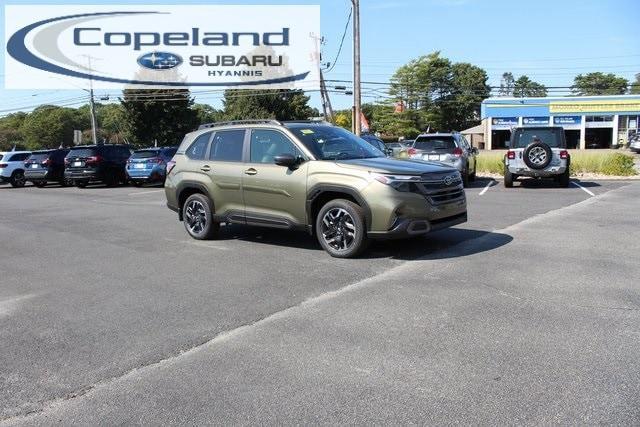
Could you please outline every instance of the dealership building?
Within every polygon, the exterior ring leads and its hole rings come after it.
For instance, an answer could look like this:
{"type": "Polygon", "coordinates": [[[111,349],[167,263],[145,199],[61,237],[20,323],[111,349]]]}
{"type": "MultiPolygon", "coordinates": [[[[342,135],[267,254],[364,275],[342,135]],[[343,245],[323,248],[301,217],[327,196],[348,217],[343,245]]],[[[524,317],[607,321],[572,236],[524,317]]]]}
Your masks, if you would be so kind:
{"type": "Polygon", "coordinates": [[[629,137],[640,130],[640,95],[622,95],[618,96],[560,97],[530,98],[489,98],[483,101],[481,107],[481,115],[482,121],[480,125],[462,132],[472,141],[474,146],[486,149],[504,149],[510,139],[512,127],[521,126],[559,126],[564,128],[568,148],[587,149],[610,148],[627,143],[629,137]]]}

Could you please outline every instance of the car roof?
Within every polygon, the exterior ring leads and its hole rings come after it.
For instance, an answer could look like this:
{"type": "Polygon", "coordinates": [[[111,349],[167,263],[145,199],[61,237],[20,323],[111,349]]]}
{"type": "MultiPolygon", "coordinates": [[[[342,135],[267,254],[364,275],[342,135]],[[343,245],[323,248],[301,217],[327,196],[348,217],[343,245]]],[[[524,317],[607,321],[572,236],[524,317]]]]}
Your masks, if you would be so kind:
{"type": "Polygon", "coordinates": [[[5,152],[0,152],[0,155],[20,154],[31,153],[33,152],[29,151],[7,151],[5,152]]]}
{"type": "Polygon", "coordinates": [[[514,128],[514,130],[517,129],[538,130],[557,129],[564,130],[564,128],[560,126],[519,126],[514,128]]]}
{"type": "Polygon", "coordinates": [[[417,136],[416,139],[422,137],[430,137],[447,136],[451,137],[460,134],[457,132],[453,132],[443,133],[438,132],[434,133],[423,133],[417,136]]]}

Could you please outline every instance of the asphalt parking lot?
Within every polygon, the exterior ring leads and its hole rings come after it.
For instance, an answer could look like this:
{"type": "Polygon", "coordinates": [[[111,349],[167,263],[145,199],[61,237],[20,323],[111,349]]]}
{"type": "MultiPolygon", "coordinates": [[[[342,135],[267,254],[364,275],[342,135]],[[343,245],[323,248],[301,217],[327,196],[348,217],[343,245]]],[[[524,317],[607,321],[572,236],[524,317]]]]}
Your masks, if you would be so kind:
{"type": "Polygon", "coordinates": [[[174,213],[166,209],[163,191],[157,188],[0,188],[0,424],[205,424],[467,423],[482,424],[640,424],[640,278],[639,245],[640,184],[618,181],[576,182],[567,190],[542,182],[530,182],[509,190],[496,181],[479,180],[468,191],[469,223],[419,239],[374,244],[364,257],[354,260],[331,259],[309,235],[230,226],[217,241],[201,242],[189,239],[174,213]]]}

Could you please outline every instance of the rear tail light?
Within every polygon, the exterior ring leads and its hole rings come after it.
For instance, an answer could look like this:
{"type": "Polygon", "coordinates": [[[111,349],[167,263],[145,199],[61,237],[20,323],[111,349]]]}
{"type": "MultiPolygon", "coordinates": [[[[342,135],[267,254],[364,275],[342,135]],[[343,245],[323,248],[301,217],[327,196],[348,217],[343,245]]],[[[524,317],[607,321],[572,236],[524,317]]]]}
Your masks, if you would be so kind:
{"type": "Polygon", "coordinates": [[[49,166],[52,162],[50,161],[52,160],[48,158],[46,159],[42,162],[43,167],[44,166],[49,166]]]}
{"type": "Polygon", "coordinates": [[[65,158],[64,161],[65,166],[69,166],[71,162],[70,161],[68,158],[65,158]]]}
{"type": "Polygon", "coordinates": [[[86,165],[96,164],[100,163],[103,159],[101,156],[97,155],[98,156],[91,156],[87,158],[86,157],[85,164],[88,164],[86,165]]]}
{"type": "Polygon", "coordinates": [[[148,162],[153,163],[161,164],[163,163],[163,159],[161,158],[151,158],[147,160],[148,162]]]}
{"type": "Polygon", "coordinates": [[[411,155],[413,155],[417,153],[417,150],[414,148],[409,148],[408,150],[408,154],[411,155]]]}
{"type": "Polygon", "coordinates": [[[461,148],[460,147],[456,147],[453,151],[453,156],[457,157],[461,157],[463,154],[463,152],[461,148]]]}
{"type": "Polygon", "coordinates": [[[176,162],[172,160],[171,160],[167,162],[167,166],[166,171],[168,175],[176,165],[176,162]]]}
{"type": "Polygon", "coordinates": [[[0,164],[0,170],[1,168],[5,168],[9,165],[5,164],[0,164]]]}
{"type": "Polygon", "coordinates": [[[567,159],[569,155],[568,151],[564,150],[560,151],[559,155],[561,159],[567,159]]]}
{"type": "Polygon", "coordinates": [[[516,154],[515,151],[513,151],[509,150],[507,153],[507,158],[510,159],[514,159],[516,158],[516,154]]]}

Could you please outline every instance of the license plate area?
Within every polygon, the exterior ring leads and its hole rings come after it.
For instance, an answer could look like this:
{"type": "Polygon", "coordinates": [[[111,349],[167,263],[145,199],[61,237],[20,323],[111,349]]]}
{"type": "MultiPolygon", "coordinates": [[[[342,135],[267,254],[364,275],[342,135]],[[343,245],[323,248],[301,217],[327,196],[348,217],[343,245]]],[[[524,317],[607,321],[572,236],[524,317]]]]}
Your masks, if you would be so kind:
{"type": "Polygon", "coordinates": [[[72,163],[72,166],[75,167],[81,167],[83,166],[83,162],[80,161],[76,161],[72,163]]]}
{"type": "Polygon", "coordinates": [[[135,164],[134,165],[134,169],[145,169],[146,167],[147,166],[143,163],[137,163],[135,164]]]}
{"type": "Polygon", "coordinates": [[[428,156],[428,160],[440,161],[440,155],[436,154],[429,154],[428,156]]]}

